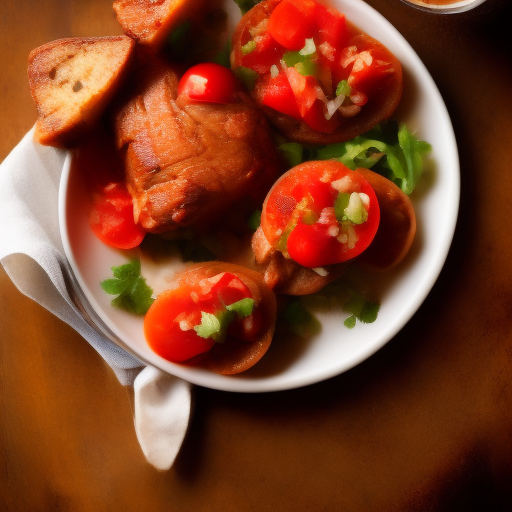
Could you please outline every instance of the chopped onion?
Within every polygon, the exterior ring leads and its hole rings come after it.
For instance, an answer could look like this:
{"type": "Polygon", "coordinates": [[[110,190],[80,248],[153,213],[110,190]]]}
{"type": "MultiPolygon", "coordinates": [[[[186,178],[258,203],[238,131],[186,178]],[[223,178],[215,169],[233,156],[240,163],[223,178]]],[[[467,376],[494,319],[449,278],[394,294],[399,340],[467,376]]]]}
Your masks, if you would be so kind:
{"type": "Polygon", "coordinates": [[[316,47],[313,38],[306,38],[305,41],[305,45],[299,52],[299,54],[303,56],[311,55],[316,52],[316,47]]]}
{"type": "Polygon", "coordinates": [[[263,19],[259,24],[254,27],[249,28],[249,33],[254,37],[266,31],[268,23],[268,18],[263,19]]]}
{"type": "Polygon", "coordinates": [[[356,115],[360,112],[361,109],[362,108],[356,105],[350,105],[348,106],[342,106],[338,109],[344,118],[345,117],[352,117],[356,115]]]}
{"type": "Polygon", "coordinates": [[[334,237],[335,237],[338,235],[339,231],[339,227],[334,225],[328,228],[328,235],[334,237]]]}
{"type": "Polygon", "coordinates": [[[334,61],[335,48],[327,42],[324,42],[318,46],[319,51],[330,61],[334,61]]]}
{"type": "Polygon", "coordinates": [[[348,67],[351,63],[355,61],[357,57],[357,48],[356,46],[352,46],[344,49],[341,56],[340,61],[341,66],[344,68],[348,67]]]}
{"type": "Polygon", "coordinates": [[[277,77],[279,73],[279,69],[278,68],[275,64],[271,66],[270,71],[271,78],[275,78],[277,77]]]}
{"type": "Polygon", "coordinates": [[[323,277],[327,276],[329,273],[327,270],[322,267],[316,267],[311,269],[319,275],[323,277]]]}
{"type": "Polygon", "coordinates": [[[350,99],[354,105],[361,106],[362,106],[367,103],[368,99],[367,95],[361,92],[356,92],[355,94],[351,95],[350,94],[350,99]]]}
{"type": "Polygon", "coordinates": [[[354,185],[353,181],[349,175],[345,176],[332,182],[331,181],[331,186],[340,193],[345,193],[352,189],[354,185]]]}
{"type": "Polygon", "coordinates": [[[336,99],[331,100],[326,103],[327,112],[325,114],[325,118],[329,121],[332,117],[341,106],[342,105],[344,100],[345,100],[345,96],[344,95],[340,95],[335,98],[336,99]]]}
{"type": "Polygon", "coordinates": [[[368,195],[365,193],[359,193],[359,196],[363,204],[367,207],[368,207],[370,203],[370,199],[368,195]]]}

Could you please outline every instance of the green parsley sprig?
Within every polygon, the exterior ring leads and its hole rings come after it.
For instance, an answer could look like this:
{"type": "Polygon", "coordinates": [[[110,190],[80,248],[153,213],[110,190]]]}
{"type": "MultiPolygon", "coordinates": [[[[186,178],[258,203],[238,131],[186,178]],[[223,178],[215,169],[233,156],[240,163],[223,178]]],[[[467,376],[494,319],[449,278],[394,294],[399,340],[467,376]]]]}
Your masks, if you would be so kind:
{"type": "Polygon", "coordinates": [[[102,289],[108,294],[117,296],[111,302],[111,306],[139,315],[144,315],[154,301],[152,297],[153,289],[146,284],[146,280],[141,275],[141,267],[139,259],[135,259],[123,265],[111,267],[113,278],[104,279],[101,283],[102,289]]]}
{"type": "Polygon", "coordinates": [[[408,195],[412,193],[418,182],[424,170],[424,160],[432,149],[429,143],[418,139],[404,123],[399,125],[395,122],[389,121],[378,125],[368,132],[345,142],[316,147],[303,147],[298,144],[285,143],[280,146],[281,153],[290,164],[297,165],[303,161],[310,160],[324,160],[333,159],[341,162],[351,169],[355,169],[359,167],[370,169],[384,176],[392,181],[408,195]]]}
{"type": "Polygon", "coordinates": [[[201,323],[193,328],[199,336],[206,339],[210,338],[219,343],[225,342],[228,327],[236,318],[243,319],[251,315],[255,305],[254,299],[250,298],[245,298],[226,306],[221,310],[215,313],[201,312],[201,323]]]}

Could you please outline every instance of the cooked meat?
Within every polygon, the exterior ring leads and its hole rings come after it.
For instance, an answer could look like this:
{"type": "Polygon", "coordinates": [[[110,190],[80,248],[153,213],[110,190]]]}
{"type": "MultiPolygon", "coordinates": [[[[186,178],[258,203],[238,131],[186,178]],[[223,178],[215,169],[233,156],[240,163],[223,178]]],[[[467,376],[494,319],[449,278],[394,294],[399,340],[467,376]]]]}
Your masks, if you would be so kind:
{"type": "Polygon", "coordinates": [[[62,39],[48,43],[32,51],[29,56],[28,75],[31,92],[39,113],[35,134],[36,140],[45,145],[60,146],[68,146],[76,143],[78,139],[99,117],[117,89],[128,66],[135,45],[131,39],[125,36],[116,37],[78,38],[62,39]]]}
{"type": "Polygon", "coordinates": [[[281,252],[271,246],[260,227],[256,231],[252,239],[252,245],[258,270],[263,271],[265,282],[275,293],[289,295],[307,295],[318,291],[328,284],[342,276],[351,262],[326,266],[321,274],[317,271],[303,266],[291,259],[285,258],[281,252]]]}
{"type": "Polygon", "coordinates": [[[206,0],[116,0],[113,5],[119,22],[126,34],[136,39],[140,43],[157,49],[163,45],[168,34],[179,25],[204,7],[206,0]]]}
{"type": "Polygon", "coordinates": [[[148,232],[161,233],[181,227],[204,229],[216,222],[230,209],[229,217],[233,216],[238,205],[246,207],[253,201],[255,207],[260,203],[280,172],[280,161],[264,117],[245,93],[237,93],[237,102],[229,104],[195,103],[177,96],[178,75],[172,68],[162,63],[141,69],[139,75],[143,77],[139,88],[118,110],[115,116],[116,144],[123,154],[128,188],[134,200],[135,217],[148,232]]]}

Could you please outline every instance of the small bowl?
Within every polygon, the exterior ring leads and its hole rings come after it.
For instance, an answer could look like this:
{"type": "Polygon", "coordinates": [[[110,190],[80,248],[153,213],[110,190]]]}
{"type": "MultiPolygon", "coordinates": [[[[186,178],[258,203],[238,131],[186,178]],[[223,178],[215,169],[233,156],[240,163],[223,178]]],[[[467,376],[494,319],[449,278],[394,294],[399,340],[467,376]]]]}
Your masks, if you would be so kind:
{"type": "Polygon", "coordinates": [[[435,2],[444,0],[401,0],[405,3],[415,8],[433,13],[444,14],[452,14],[464,12],[475,8],[485,2],[485,0],[445,0],[446,3],[432,3],[435,2]]]}

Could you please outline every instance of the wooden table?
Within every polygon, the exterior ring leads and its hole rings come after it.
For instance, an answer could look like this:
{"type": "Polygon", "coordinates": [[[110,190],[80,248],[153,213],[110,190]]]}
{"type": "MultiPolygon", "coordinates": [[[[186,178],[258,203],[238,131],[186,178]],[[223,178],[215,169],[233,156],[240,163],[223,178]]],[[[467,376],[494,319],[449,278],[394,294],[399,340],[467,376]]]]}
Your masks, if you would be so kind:
{"type": "MultiPolygon", "coordinates": [[[[111,370],[79,335],[35,303],[21,295],[0,269],[0,510],[13,511],[233,511],[512,511],[512,202],[509,195],[512,191],[512,57],[508,34],[512,8],[507,0],[490,0],[473,13],[445,16],[422,13],[394,0],[368,0],[408,39],[438,84],[453,121],[461,157],[462,197],[460,215],[453,246],[438,282],[411,322],[386,346],[363,364],[329,381],[293,391],[250,395],[195,389],[195,407],[191,427],[174,468],[167,472],[157,472],[145,461],[134,432],[131,390],[120,386],[111,370]]],[[[3,0],[0,4],[0,159],[4,158],[35,121],[36,114],[26,82],[26,61],[29,50],[52,39],[76,35],[105,35],[121,33],[108,0],[3,0]]]]}

